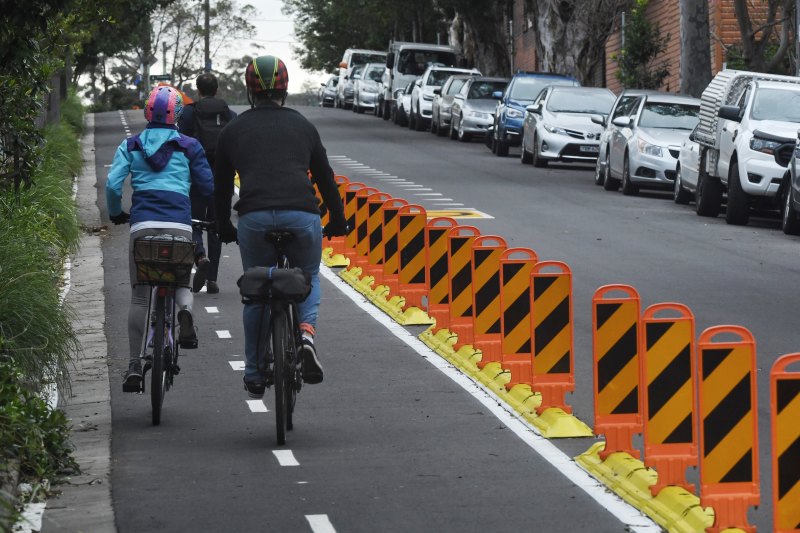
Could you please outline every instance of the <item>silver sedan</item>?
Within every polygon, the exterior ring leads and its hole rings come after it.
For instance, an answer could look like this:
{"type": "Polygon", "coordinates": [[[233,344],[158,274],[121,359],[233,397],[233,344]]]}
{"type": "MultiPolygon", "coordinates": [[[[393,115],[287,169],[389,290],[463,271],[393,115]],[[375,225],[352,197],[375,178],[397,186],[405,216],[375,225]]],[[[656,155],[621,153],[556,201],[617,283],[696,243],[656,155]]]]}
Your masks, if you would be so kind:
{"type": "Polygon", "coordinates": [[[509,80],[505,78],[474,77],[466,81],[464,85],[454,98],[451,110],[450,138],[466,142],[470,141],[474,134],[485,135],[486,130],[492,126],[494,118],[493,113],[496,106],[496,100],[492,97],[493,93],[504,91],[509,80]]]}

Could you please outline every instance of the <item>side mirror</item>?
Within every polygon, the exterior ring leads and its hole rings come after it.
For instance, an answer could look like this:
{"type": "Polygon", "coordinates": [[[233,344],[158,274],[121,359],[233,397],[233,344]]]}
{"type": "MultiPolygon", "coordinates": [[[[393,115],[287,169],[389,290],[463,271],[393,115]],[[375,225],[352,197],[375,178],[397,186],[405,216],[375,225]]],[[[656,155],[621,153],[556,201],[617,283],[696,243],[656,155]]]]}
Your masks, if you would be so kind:
{"type": "Polygon", "coordinates": [[[540,103],[536,103],[538,104],[532,104],[526,107],[526,111],[530,113],[537,114],[541,113],[542,107],[540,103]]]}
{"type": "Polygon", "coordinates": [[[434,89],[433,93],[437,95],[441,95],[441,88],[438,88],[434,89]]]}
{"type": "Polygon", "coordinates": [[[395,52],[391,52],[387,54],[386,66],[390,69],[394,66],[395,52]]]}
{"type": "Polygon", "coordinates": [[[345,68],[345,70],[348,66],[348,63],[343,61],[339,63],[339,67],[341,68],[345,68]]]}
{"type": "Polygon", "coordinates": [[[502,99],[503,93],[502,91],[496,91],[492,93],[492,98],[499,100],[502,99]]]}
{"type": "Polygon", "coordinates": [[[421,87],[422,83],[422,81],[421,79],[417,79],[415,82],[415,84],[417,87],[421,87]]]}
{"type": "Polygon", "coordinates": [[[591,115],[590,120],[594,123],[600,125],[604,127],[606,126],[606,116],[600,115],[591,115]]]}
{"type": "Polygon", "coordinates": [[[742,111],[736,106],[725,105],[727,106],[720,106],[718,113],[719,117],[727,120],[731,120],[737,122],[741,122],[742,118],[742,111]]]}
{"type": "Polygon", "coordinates": [[[327,87],[327,85],[328,84],[324,83],[319,84],[322,86],[320,87],[327,87]]]}
{"type": "Polygon", "coordinates": [[[618,127],[626,128],[631,126],[632,122],[631,118],[626,116],[622,116],[614,119],[613,118],[612,124],[618,127]]]}

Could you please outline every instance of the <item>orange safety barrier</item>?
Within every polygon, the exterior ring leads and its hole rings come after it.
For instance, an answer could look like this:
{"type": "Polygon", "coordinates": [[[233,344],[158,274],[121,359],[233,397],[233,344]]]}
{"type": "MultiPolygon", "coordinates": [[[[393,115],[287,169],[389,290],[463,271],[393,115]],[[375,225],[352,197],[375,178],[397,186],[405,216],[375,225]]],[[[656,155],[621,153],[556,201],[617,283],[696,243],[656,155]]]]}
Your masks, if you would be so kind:
{"type": "Polygon", "coordinates": [[[718,533],[730,528],[739,528],[753,533],[757,529],[747,523],[748,506],[759,504],[760,497],[757,462],[758,454],[755,339],[748,330],[739,326],[717,326],[706,329],[698,338],[699,358],[699,381],[697,411],[700,418],[700,504],[714,508],[714,524],[705,531],[712,533],[718,533]],[[737,336],[737,340],[714,340],[714,338],[737,336]]]}
{"type": "MultiPolygon", "coordinates": [[[[338,236],[336,237],[323,237],[323,248],[330,246],[332,251],[332,255],[339,255],[344,256],[345,248],[345,236],[338,236]]],[[[336,175],[334,178],[337,184],[340,197],[344,203],[344,187],[350,183],[348,178],[342,175],[336,175]]],[[[325,213],[321,218],[321,223],[323,227],[328,223],[329,215],[327,208],[325,213]]],[[[321,198],[317,189],[317,197],[321,199],[321,198]]]]}
{"type": "Polygon", "coordinates": [[[778,533],[800,532],[800,423],[800,367],[800,352],[782,356],[774,364],[770,373],[771,395],[772,476],[773,498],[773,530],[778,533]],[[788,366],[795,364],[795,371],[789,371],[788,366]]]}
{"type": "Polygon", "coordinates": [[[383,282],[389,289],[389,293],[393,295],[397,295],[399,291],[399,255],[398,236],[399,226],[397,222],[397,213],[402,206],[409,205],[405,199],[393,198],[383,203],[382,208],[382,235],[384,255],[383,264],[383,282]]]}
{"type": "Polygon", "coordinates": [[[501,353],[502,367],[510,371],[510,381],[505,386],[510,391],[516,384],[525,384],[532,385],[533,381],[531,331],[531,317],[530,275],[539,258],[531,248],[507,248],[500,257],[500,285],[501,329],[501,353]]]}
{"type": "Polygon", "coordinates": [[[351,267],[355,266],[356,244],[356,193],[367,185],[359,182],[351,182],[343,186],[343,197],[345,216],[349,229],[349,231],[344,238],[345,247],[344,250],[344,255],[349,259],[351,267]]]}
{"type": "Polygon", "coordinates": [[[427,311],[428,315],[435,320],[435,328],[440,329],[449,327],[449,303],[447,245],[448,241],[447,236],[449,229],[459,225],[455,219],[448,217],[436,217],[428,220],[425,233],[426,267],[426,273],[428,300],[427,311]]]}
{"type": "Polygon", "coordinates": [[[397,216],[398,222],[399,271],[399,292],[405,299],[404,308],[411,307],[423,308],[423,297],[427,294],[425,240],[425,228],[427,221],[426,211],[422,206],[411,204],[399,207],[397,216]]]}
{"type": "Polygon", "coordinates": [[[458,336],[457,345],[471,345],[473,341],[472,316],[471,263],[471,249],[472,243],[480,234],[479,230],[472,226],[455,226],[448,231],[448,271],[450,331],[458,336]]]}
{"type": "Polygon", "coordinates": [[[390,194],[383,192],[372,193],[367,198],[368,220],[367,219],[368,244],[367,257],[368,261],[366,273],[374,277],[377,284],[382,284],[383,276],[383,265],[384,251],[383,246],[382,223],[383,213],[381,209],[384,203],[392,198],[390,194]]]}
{"type": "Polygon", "coordinates": [[[559,408],[566,413],[572,413],[572,408],[566,404],[566,393],[575,389],[574,370],[574,336],[572,294],[572,274],[568,264],[557,261],[542,261],[533,266],[531,274],[531,324],[533,367],[533,388],[541,394],[542,402],[536,411],[540,414],[550,408],[559,408]]]}
{"type": "Polygon", "coordinates": [[[665,487],[671,485],[680,486],[693,493],[696,487],[686,480],[686,468],[697,464],[696,423],[694,408],[696,401],[696,391],[694,377],[695,360],[694,339],[694,316],[686,305],[674,303],[663,303],[650,306],[644,312],[642,317],[641,354],[642,410],[644,433],[644,463],[658,472],[658,481],[649,488],[654,497],[665,487]]]}
{"type": "Polygon", "coordinates": [[[605,435],[605,446],[599,455],[603,461],[612,453],[624,452],[638,459],[641,453],[633,447],[633,435],[642,431],[642,423],[639,407],[639,345],[638,340],[640,305],[640,297],[633,287],[626,285],[607,285],[596,290],[592,303],[594,379],[594,409],[595,433],[605,435]],[[609,295],[616,291],[624,296],[614,297],[609,295]]]}
{"type": "Polygon", "coordinates": [[[362,267],[362,274],[366,270],[368,259],[367,259],[369,248],[368,232],[367,228],[368,216],[368,210],[367,199],[370,195],[380,192],[378,189],[371,187],[364,187],[356,191],[355,200],[356,204],[355,223],[356,244],[355,265],[362,267]]]}
{"type": "Polygon", "coordinates": [[[474,347],[482,352],[482,358],[477,364],[480,369],[490,362],[501,362],[501,345],[502,339],[500,325],[501,318],[500,297],[500,259],[508,244],[502,237],[490,235],[476,237],[472,244],[471,274],[472,280],[472,308],[474,343],[474,347]]]}

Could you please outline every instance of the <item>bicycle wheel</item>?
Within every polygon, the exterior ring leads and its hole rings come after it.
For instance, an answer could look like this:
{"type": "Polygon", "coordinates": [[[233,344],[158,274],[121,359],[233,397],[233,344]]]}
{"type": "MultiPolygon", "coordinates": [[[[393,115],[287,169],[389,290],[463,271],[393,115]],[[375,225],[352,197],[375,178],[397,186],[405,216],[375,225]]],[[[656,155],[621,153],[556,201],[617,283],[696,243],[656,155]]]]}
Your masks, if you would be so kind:
{"type": "Polygon", "coordinates": [[[151,393],[152,425],[159,425],[161,417],[161,410],[163,402],[164,392],[164,344],[165,333],[164,329],[165,323],[165,306],[166,302],[164,296],[158,295],[156,302],[156,316],[153,340],[153,349],[152,353],[153,357],[151,372],[151,393]]]}
{"type": "Polygon", "coordinates": [[[272,308],[270,317],[271,327],[271,334],[274,364],[275,406],[275,414],[278,445],[284,445],[286,440],[286,429],[288,405],[287,398],[287,389],[289,385],[287,378],[286,366],[288,330],[285,310],[272,308]]]}
{"type": "Polygon", "coordinates": [[[296,395],[299,388],[300,378],[300,369],[298,364],[296,324],[295,326],[296,314],[292,305],[291,312],[287,314],[287,333],[286,337],[287,341],[286,360],[286,380],[285,395],[287,407],[286,426],[287,430],[293,430],[293,413],[296,402],[296,395]]]}

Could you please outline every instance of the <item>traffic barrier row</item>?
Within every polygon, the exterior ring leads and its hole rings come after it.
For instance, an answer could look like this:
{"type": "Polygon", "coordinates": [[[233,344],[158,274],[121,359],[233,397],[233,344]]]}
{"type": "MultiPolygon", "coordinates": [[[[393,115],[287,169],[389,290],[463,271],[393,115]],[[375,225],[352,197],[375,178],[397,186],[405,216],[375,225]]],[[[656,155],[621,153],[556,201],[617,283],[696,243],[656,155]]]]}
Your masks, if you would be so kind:
{"type": "MultiPolygon", "coordinates": [[[[747,522],[748,507],[759,504],[758,449],[754,338],[744,327],[722,326],[707,329],[695,340],[695,319],[687,306],[675,303],[655,304],[642,312],[638,292],[628,285],[608,285],[597,290],[592,301],[595,431],[573,416],[565,397],[575,387],[572,276],[569,266],[559,261],[541,261],[531,248],[509,248],[502,236],[482,235],[478,229],[445,216],[429,218],[424,208],[365,185],[336,176],[351,231],[345,238],[326,239],[323,259],[327,266],[346,266],[339,275],[401,325],[431,325],[419,339],[495,393],[547,437],[573,437],[602,435],[606,438],[575,459],[578,464],[670,531],[755,531],[747,522]],[[686,476],[687,467],[699,466],[699,498],[686,476]],[[642,433],[642,451],[634,448],[634,435],[642,433]]],[[[773,511],[776,531],[800,531],[800,387],[800,374],[786,367],[800,361],[800,353],[780,358],[772,372],[773,511]]]]}

